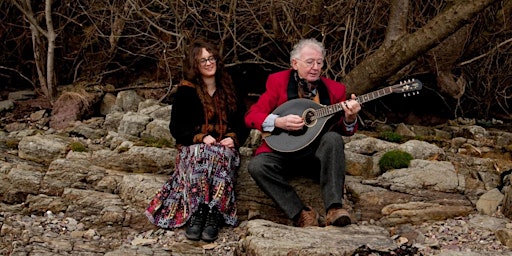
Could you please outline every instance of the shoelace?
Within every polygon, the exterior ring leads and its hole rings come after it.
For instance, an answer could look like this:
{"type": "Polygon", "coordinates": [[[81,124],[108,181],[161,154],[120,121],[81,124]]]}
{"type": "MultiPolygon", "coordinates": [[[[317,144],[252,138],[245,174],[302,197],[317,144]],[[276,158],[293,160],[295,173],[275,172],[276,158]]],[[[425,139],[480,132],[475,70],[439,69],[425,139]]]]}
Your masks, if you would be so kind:
{"type": "Polygon", "coordinates": [[[196,225],[201,225],[202,223],[203,209],[200,208],[200,209],[193,214],[191,218],[191,223],[190,221],[191,226],[196,225]]]}
{"type": "Polygon", "coordinates": [[[213,208],[212,208],[209,213],[206,222],[206,226],[212,226],[217,227],[218,223],[218,216],[219,214],[217,210],[213,208]]]}

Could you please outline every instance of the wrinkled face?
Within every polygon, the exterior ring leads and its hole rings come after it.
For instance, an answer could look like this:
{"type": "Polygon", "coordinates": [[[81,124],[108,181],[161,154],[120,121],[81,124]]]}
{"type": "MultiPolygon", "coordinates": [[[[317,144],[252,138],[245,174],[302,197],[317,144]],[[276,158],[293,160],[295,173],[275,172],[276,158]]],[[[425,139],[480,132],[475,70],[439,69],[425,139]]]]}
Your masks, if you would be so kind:
{"type": "Polygon", "coordinates": [[[292,68],[298,71],[298,75],[302,78],[310,82],[317,81],[320,77],[321,73],[324,59],[323,58],[322,52],[310,46],[305,46],[302,50],[300,54],[300,58],[294,59],[292,61],[292,68]]]}
{"type": "Polygon", "coordinates": [[[201,53],[199,56],[198,62],[199,70],[201,74],[204,78],[211,77],[215,76],[216,70],[216,58],[209,52],[204,48],[202,48],[201,53]]]}

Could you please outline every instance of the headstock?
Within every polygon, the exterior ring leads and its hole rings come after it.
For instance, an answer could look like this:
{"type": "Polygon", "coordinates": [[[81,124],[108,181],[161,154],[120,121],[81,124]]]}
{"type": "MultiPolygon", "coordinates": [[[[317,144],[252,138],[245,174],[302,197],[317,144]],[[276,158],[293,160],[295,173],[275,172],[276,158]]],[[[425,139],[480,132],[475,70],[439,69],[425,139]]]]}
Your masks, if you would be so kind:
{"type": "Polygon", "coordinates": [[[402,81],[398,84],[389,87],[391,88],[393,93],[403,93],[405,97],[406,96],[410,96],[412,95],[419,94],[418,90],[421,90],[422,86],[422,82],[416,79],[410,79],[408,80],[402,81]]]}

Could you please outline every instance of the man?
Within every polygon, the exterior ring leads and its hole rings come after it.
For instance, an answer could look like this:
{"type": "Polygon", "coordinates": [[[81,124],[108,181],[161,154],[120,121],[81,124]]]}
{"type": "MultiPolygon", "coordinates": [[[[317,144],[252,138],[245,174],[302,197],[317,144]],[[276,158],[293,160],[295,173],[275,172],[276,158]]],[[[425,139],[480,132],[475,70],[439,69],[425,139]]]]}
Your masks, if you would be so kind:
{"type": "Polygon", "coordinates": [[[297,98],[303,98],[310,99],[322,105],[330,105],[342,102],[343,111],[329,119],[329,123],[324,126],[329,128],[323,131],[306,147],[293,152],[284,152],[273,150],[265,140],[256,151],[248,166],[248,171],[261,189],[278,205],[293,222],[295,226],[303,227],[310,226],[319,226],[319,215],[317,211],[304,204],[287,180],[288,176],[304,170],[304,165],[315,169],[306,168],[306,172],[319,172],[319,176],[326,216],[325,225],[345,226],[351,223],[350,214],[342,208],[345,173],[345,166],[344,143],[341,135],[348,136],[353,135],[357,129],[357,114],[361,108],[360,104],[354,100],[356,95],[351,95],[351,99],[346,101],[346,88],[343,84],[321,76],[322,69],[325,57],[325,47],[315,39],[302,39],[293,48],[290,58],[292,68],[287,70],[271,74],[268,78],[266,84],[266,90],[255,104],[251,106],[245,117],[245,123],[250,128],[259,130],[265,133],[270,133],[276,129],[288,132],[297,132],[304,129],[305,120],[297,114],[278,115],[272,112],[285,102],[297,98]]]}

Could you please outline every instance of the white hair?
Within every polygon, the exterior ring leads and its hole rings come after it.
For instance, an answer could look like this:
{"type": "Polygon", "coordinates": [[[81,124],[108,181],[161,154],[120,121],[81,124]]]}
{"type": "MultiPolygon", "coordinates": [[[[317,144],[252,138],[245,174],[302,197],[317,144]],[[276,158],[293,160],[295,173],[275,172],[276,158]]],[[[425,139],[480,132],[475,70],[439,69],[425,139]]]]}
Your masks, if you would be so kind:
{"type": "Polygon", "coordinates": [[[297,43],[294,45],[290,54],[290,63],[291,63],[293,59],[299,59],[303,49],[306,47],[310,47],[315,49],[321,52],[323,57],[325,57],[325,50],[324,45],[320,42],[313,38],[309,38],[311,39],[302,39],[297,43]]]}

